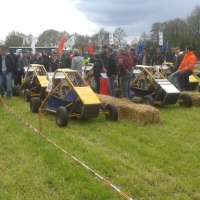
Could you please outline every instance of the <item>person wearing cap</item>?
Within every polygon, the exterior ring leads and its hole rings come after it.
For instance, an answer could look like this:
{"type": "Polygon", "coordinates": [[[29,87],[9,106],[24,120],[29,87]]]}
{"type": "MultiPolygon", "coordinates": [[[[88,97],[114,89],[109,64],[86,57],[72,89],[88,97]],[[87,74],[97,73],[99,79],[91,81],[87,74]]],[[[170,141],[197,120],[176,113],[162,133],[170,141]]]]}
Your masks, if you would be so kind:
{"type": "Polygon", "coordinates": [[[156,54],[154,54],[152,58],[152,62],[151,65],[153,66],[158,65],[162,65],[164,62],[164,57],[161,53],[161,52],[160,48],[157,48],[156,50],[156,54]]]}
{"type": "Polygon", "coordinates": [[[7,53],[7,49],[4,47],[3,46],[0,50],[0,92],[3,99],[5,89],[6,87],[7,99],[11,99],[12,89],[12,71],[14,67],[14,61],[11,55],[7,53]]]}

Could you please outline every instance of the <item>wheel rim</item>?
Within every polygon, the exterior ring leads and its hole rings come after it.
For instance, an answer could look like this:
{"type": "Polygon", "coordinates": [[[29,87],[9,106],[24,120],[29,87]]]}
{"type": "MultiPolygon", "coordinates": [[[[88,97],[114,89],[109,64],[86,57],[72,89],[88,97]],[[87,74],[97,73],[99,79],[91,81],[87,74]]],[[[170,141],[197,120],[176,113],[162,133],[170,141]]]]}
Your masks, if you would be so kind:
{"type": "Polygon", "coordinates": [[[62,123],[61,122],[61,118],[59,113],[57,116],[57,120],[56,118],[58,124],[62,123]]]}
{"type": "Polygon", "coordinates": [[[150,102],[147,100],[146,100],[142,102],[144,103],[142,104],[149,105],[150,105],[150,102]]]}
{"type": "Polygon", "coordinates": [[[27,102],[27,93],[25,93],[24,97],[27,102]]]}

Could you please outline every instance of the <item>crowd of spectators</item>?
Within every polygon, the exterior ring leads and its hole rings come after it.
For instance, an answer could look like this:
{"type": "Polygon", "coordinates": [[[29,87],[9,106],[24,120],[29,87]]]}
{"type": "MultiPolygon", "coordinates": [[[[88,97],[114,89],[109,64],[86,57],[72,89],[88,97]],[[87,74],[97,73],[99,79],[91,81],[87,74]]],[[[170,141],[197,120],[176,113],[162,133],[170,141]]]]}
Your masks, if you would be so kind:
{"type": "MultiPolygon", "coordinates": [[[[103,46],[99,52],[92,55],[87,51],[82,52],[80,49],[68,50],[63,50],[62,54],[59,53],[57,49],[53,49],[49,52],[44,51],[40,52],[37,49],[34,55],[27,51],[22,52],[22,49],[17,49],[15,53],[10,49],[1,48],[0,61],[0,91],[2,98],[6,90],[7,98],[11,100],[12,88],[12,78],[14,85],[20,85],[24,76],[24,67],[26,67],[30,64],[43,64],[47,72],[54,72],[59,68],[69,68],[77,70],[82,75],[82,66],[85,66],[89,63],[93,63],[93,72],[96,88],[96,92],[100,93],[100,79],[102,71],[106,72],[108,79],[108,86],[111,96],[115,96],[115,83],[118,78],[122,93],[123,98],[130,98],[130,81],[133,76],[133,72],[134,68],[137,64],[140,65],[152,66],[157,65],[162,65],[165,61],[164,57],[161,53],[161,49],[157,47],[155,54],[151,57],[148,53],[147,49],[144,47],[142,53],[138,55],[135,50],[127,45],[125,49],[121,48],[118,49],[117,53],[114,53],[113,48],[109,46],[103,46]]],[[[193,52],[192,46],[187,45],[184,53],[180,51],[180,47],[172,47],[170,52],[166,55],[166,62],[172,62],[174,66],[173,68],[173,72],[170,77],[173,84],[180,90],[189,90],[189,77],[193,72],[195,63],[197,62],[197,59],[193,52]]]]}

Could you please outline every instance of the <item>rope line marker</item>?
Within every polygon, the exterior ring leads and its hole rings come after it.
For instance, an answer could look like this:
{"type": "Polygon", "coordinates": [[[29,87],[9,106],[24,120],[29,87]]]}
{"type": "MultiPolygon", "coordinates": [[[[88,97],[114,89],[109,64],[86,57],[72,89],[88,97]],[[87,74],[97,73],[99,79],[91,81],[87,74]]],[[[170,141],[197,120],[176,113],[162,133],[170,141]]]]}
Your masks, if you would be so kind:
{"type": "MultiPolygon", "coordinates": [[[[29,128],[35,132],[36,132],[45,139],[59,149],[64,153],[70,157],[78,163],[80,164],[90,171],[90,172],[98,177],[113,188],[123,196],[127,199],[129,200],[133,200],[132,198],[122,191],[117,187],[110,182],[106,179],[104,178],[100,175],[85,164],[79,160],[71,154],[69,153],[61,147],[55,143],[47,137],[40,131],[37,129],[32,125],[25,120],[19,115],[16,113],[4,103],[2,98],[0,96],[0,105],[1,103],[4,107],[6,109],[14,115],[19,119],[29,128]]],[[[41,130],[41,125],[40,128],[41,130]]]]}

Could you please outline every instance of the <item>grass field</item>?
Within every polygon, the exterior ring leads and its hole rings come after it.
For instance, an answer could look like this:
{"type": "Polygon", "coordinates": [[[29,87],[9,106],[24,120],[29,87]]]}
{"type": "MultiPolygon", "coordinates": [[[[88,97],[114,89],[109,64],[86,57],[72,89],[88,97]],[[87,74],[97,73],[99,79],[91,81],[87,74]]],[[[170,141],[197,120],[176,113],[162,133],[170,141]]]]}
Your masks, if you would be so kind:
{"type": "MultiPolygon", "coordinates": [[[[134,199],[172,200],[186,200],[191,199],[196,200],[200,200],[200,136],[199,132],[200,128],[199,115],[200,109],[195,107],[189,108],[182,108],[178,104],[162,107],[158,107],[161,113],[162,120],[162,124],[158,125],[139,126],[127,121],[120,120],[116,122],[107,121],[104,116],[99,116],[98,118],[86,120],[70,119],[67,128],[59,128],[55,123],[55,115],[44,112],[42,117],[43,127],[43,134],[84,163],[124,192],[134,199]]],[[[1,105],[0,112],[1,117],[0,126],[0,200],[42,200],[121,200],[126,198],[96,176],[83,167],[39,135],[27,127],[18,119],[1,105]]],[[[17,113],[24,118],[38,129],[38,115],[30,112],[29,103],[25,102],[22,97],[13,97],[12,100],[5,99],[5,103],[17,113]]]]}

